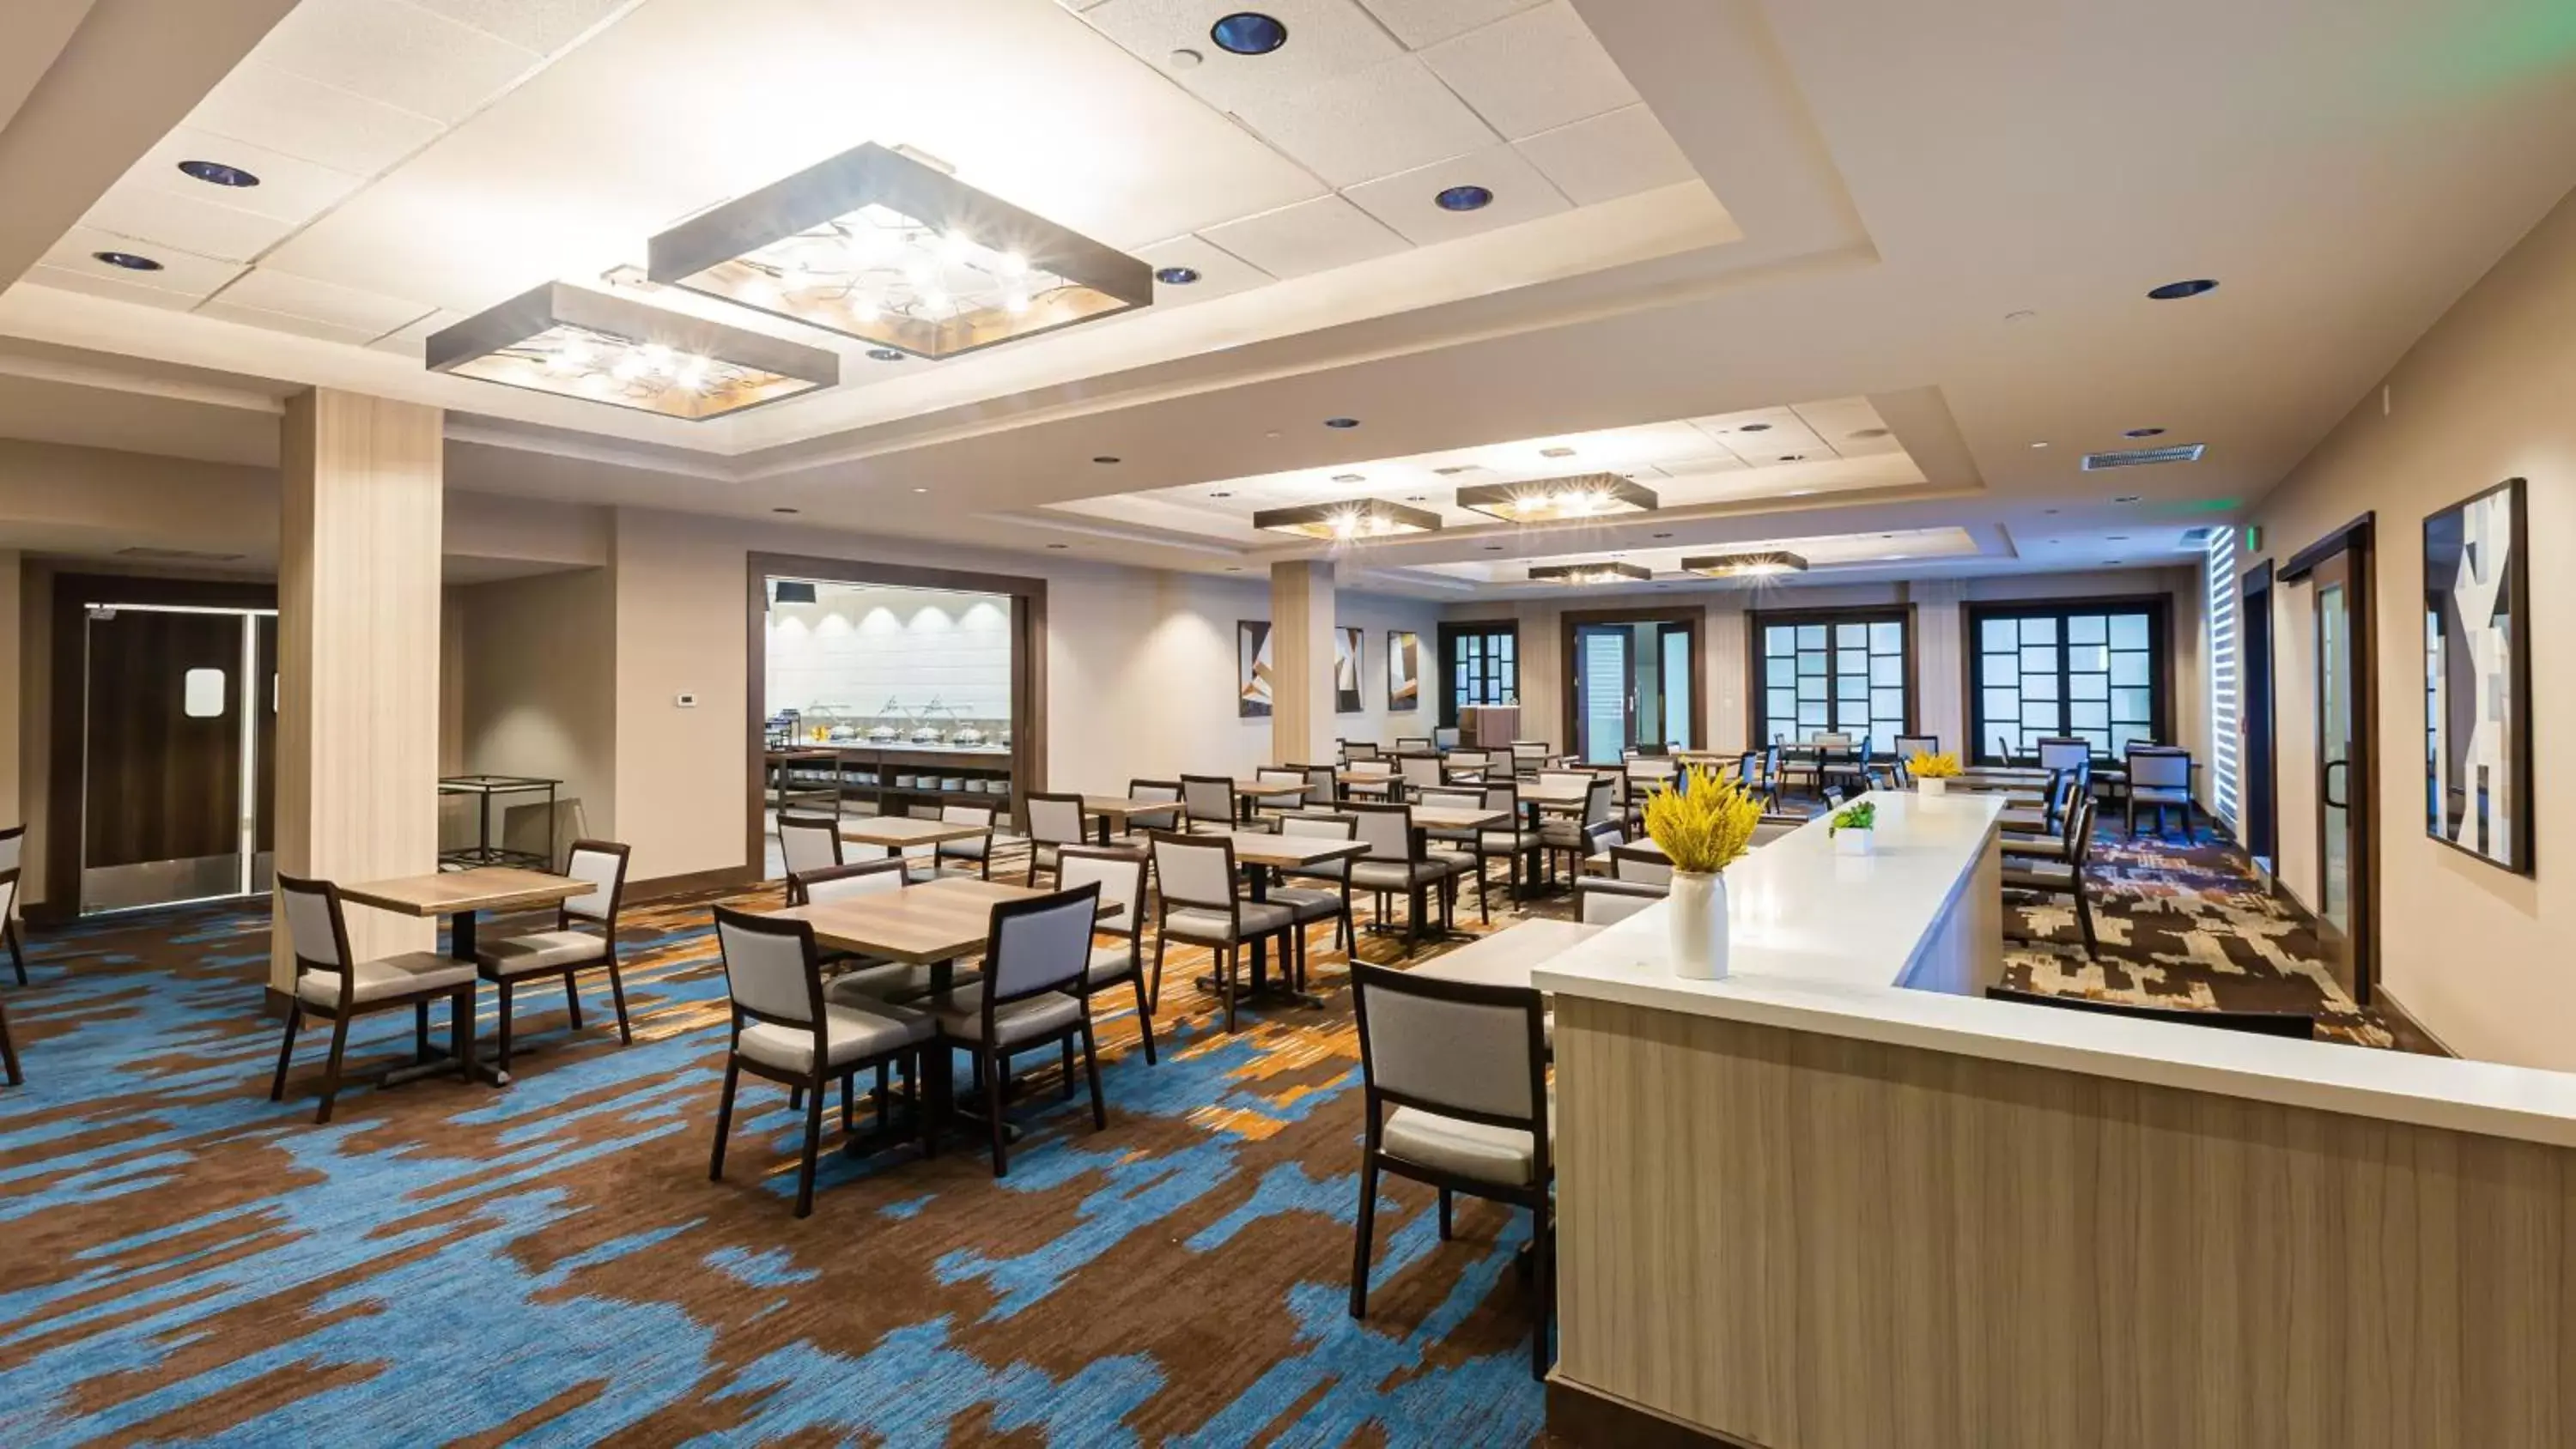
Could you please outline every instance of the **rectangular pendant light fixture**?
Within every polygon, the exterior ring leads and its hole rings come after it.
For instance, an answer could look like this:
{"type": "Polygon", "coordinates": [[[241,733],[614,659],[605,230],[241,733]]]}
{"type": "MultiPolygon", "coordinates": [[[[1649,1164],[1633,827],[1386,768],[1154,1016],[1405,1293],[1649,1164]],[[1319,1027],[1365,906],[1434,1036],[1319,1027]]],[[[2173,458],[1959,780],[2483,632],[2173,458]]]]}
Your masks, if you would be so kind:
{"type": "Polygon", "coordinates": [[[1436,532],[1441,528],[1441,517],[1429,511],[1375,499],[1353,500],[1256,511],[1253,518],[1254,528],[1327,540],[1341,540],[1436,532]]]}
{"type": "Polygon", "coordinates": [[[1528,571],[1530,580],[1537,582],[1557,582],[1569,584],[1596,584],[1651,580],[1653,571],[1642,565],[1617,561],[1533,566],[1528,571]]]}
{"type": "Polygon", "coordinates": [[[623,296],[550,282],[432,335],[425,346],[429,370],[693,421],[713,419],[838,383],[841,363],[837,354],[646,304],[623,296]]]}
{"type": "Polygon", "coordinates": [[[1775,550],[1685,558],[1680,566],[1686,572],[1714,578],[1765,577],[1804,572],[1809,568],[1807,560],[1796,554],[1775,550]]]}
{"type": "Polygon", "coordinates": [[[1154,279],[1148,264],[975,189],[932,166],[872,142],[713,209],[650,239],[649,278],[929,360],[944,358],[1151,305],[1154,279]]]}
{"type": "Polygon", "coordinates": [[[1593,518],[1652,511],[1660,506],[1655,492],[1616,474],[1598,473],[1519,482],[1473,485],[1457,489],[1456,505],[1511,523],[1531,523],[1593,518]]]}

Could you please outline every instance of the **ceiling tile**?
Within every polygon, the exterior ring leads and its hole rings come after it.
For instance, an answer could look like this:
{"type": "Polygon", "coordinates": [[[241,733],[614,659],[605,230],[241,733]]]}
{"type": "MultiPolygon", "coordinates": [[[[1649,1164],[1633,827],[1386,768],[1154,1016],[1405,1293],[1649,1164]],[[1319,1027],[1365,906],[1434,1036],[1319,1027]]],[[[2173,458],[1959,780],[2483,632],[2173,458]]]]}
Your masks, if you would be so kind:
{"type": "Polygon", "coordinates": [[[1360,0],[1408,48],[1422,49],[1539,4],[1541,0],[1360,0]]]}
{"type": "Polygon", "coordinates": [[[1492,145],[1497,140],[1491,129],[1415,58],[1402,57],[1312,85],[1265,95],[1240,107],[1237,114],[1270,142],[1340,189],[1492,145]]]}
{"type": "Polygon", "coordinates": [[[1570,209],[1566,199],[1510,146],[1500,145],[1348,189],[1348,198],[1418,245],[1428,245],[1505,227],[1570,209]],[[1460,185],[1479,185],[1492,191],[1494,200],[1479,210],[1457,213],[1440,208],[1433,200],[1441,191],[1460,185]]]}
{"type": "Polygon", "coordinates": [[[429,304],[364,292],[264,267],[249,271],[224,290],[220,299],[231,306],[287,314],[365,334],[363,340],[372,339],[416,320],[432,310],[429,304]]]}
{"type": "Polygon", "coordinates": [[[1245,7],[1237,0],[1107,0],[1083,13],[1083,19],[1190,92],[1228,111],[1243,112],[1265,100],[1327,83],[1358,70],[1398,57],[1402,48],[1353,0],[1264,0],[1261,10],[1285,24],[1289,37],[1282,47],[1264,56],[1237,56],[1216,46],[1209,33],[1216,21],[1245,7]],[[1198,63],[1176,67],[1172,56],[1183,49],[1196,54],[1198,63]]]}
{"type": "Polygon", "coordinates": [[[365,176],[377,175],[426,144],[444,129],[437,121],[253,60],[236,68],[192,111],[187,125],[209,133],[248,142],[344,172],[365,176]]]}
{"type": "Polygon", "coordinates": [[[364,183],[361,176],[305,160],[246,140],[183,124],[151,149],[126,174],[117,189],[138,188],[296,224],[304,223],[341,201],[364,183]],[[190,160],[220,162],[256,175],[259,185],[239,188],[223,187],[195,179],[178,168],[190,160]]]}
{"type": "Polygon", "coordinates": [[[305,0],[284,18],[252,53],[257,60],[451,125],[474,111],[538,63],[537,53],[398,0],[305,0]]]}
{"type": "Polygon", "coordinates": [[[1589,205],[1698,178],[1690,162],[1642,102],[1517,141],[1514,146],[1577,205],[1589,205]]]}
{"type": "Polygon", "coordinates": [[[290,234],[298,224],[150,188],[128,181],[116,185],[89,210],[83,223],[142,243],[127,249],[151,253],[162,247],[174,247],[209,258],[247,264],[290,234]]]}
{"type": "Polygon", "coordinates": [[[466,314],[448,309],[439,309],[405,326],[379,337],[369,344],[373,348],[405,356],[415,361],[425,361],[425,343],[430,336],[465,319],[466,314]]]}
{"type": "Polygon", "coordinates": [[[1519,139],[1638,102],[1638,94],[1566,0],[1553,0],[1431,48],[1422,54],[1435,73],[1508,139],[1519,139]]]}
{"type": "Polygon", "coordinates": [[[1902,446],[1889,430],[1866,397],[1857,396],[1796,405],[1792,410],[1815,434],[1824,445],[1845,458],[1902,451],[1902,446]]]}
{"type": "Polygon", "coordinates": [[[75,227],[43,256],[44,263],[98,279],[196,298],[205,298],[241,274],[240,264],[198,256],[170,246],[140,247],[131,239],[87,225],[75,227]],[[92,253],[105,250],[139,251],[164,265],[158,272],[136,272],[112,267],[95,260],[92,253]]]}
{"type": "Polygon", "coordinates": [[[409,0],[413,4],[543,55],[569,44],[606,19],[633,4],[637,0],[409,0]]]}
{"type": "Polygon", "coordinates": [[[123,280],[122,275],[99,275],[105,267],[86,271],[51,265],[39,264],[29,269],[22,279],[22,284],[37,285],[153,306],[182,310],[192,307],[197,299],[189,294],[144,286],[123,280]]]}
{"type": "Polygon", "coordinates": [[[1811,461],[1832,453],[1791,407],[1774,407],[1692,420],[1694,425],[1752,467],[1772,466],[1786,460],[1811,461]]]}
{"type": "Polygon", "coordinates": [[[220,297],[198,306],[196,314],[276,331],[358,346],[366,345],[379,335],[376,331],[238,304],[220,297]]]}
{"type": "Polygon", "coordinates": [[[1201,236],[1274,276],[1288,278],[1326,271],[1405,250],[1407,241],[1337,194],[1201,230],[1201,236]]]}
{"type": "Polygon", "coordinates": [[[1260,269],[1196,235],[1187,235],[1137,249],[1134,254],[1153,268],[1186,267],[1199,273],[1199,281],[1177,286],[1157,282],[1154,290],[1156,307],[1186,305],[1268,284],[1273,279],[1260,269]]]}

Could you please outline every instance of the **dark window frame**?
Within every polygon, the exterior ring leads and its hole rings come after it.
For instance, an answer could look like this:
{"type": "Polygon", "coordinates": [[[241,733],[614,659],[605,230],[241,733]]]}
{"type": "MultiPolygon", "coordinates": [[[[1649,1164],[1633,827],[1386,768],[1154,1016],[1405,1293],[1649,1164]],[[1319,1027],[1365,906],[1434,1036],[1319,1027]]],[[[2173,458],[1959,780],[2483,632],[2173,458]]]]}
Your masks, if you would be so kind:
{"type": "MultiPolygon", "coordinates": [[[[1771,744],[1766,673],[1766,630],[1772,627],[1828,626],[1826,680],[1834,679],[1834,658],[1840,647],[1831,625],[1897,623],[1901,626],[1905,701],[1905,734],[1919,734],[1922,708],[1917,607],[1912,603],[1747,611],[1746,740],[1757,749],[1771,744]]],[[[1829,720],[1839,720],[1840,701],[1829,684],[1826,697],[1829,720]]],[[[1866,718],[1848,731],[1855,736],[1876,734],[1866,718]]],[[[1893,740],[1872,739],[1873,749],[1893,750],[1893,740]]],[[[1822,729],[1839,732],[1847,727],[1831,722],[1822,729]]]]}
{"type": "MultiPolygon", "coordinates": [[[[1525,666],[1520,647],[1517,620],[1474,620],[1442,623],[1437,626],[1439,727],[1456,728],[1462,701],[1457,688],[1457,645],[1460,640],[1506,638],[1512,641],[1507,676],[1485,681],[1497,685],[1501,698],[1471,701],[1478,704],[1500,704],[1520,698],[1521,672],[1525,666]]],[[[1482,651],[1488,664],[1501,663],[1489,648],[1482,651]]],[[[1480,675],[1499,671],[1479,670],[1480,675]]]]}
{"type": "Polygon", "coordinates": [[[2164,594],[1970,602],[1963,606],[1962,668],[1963,714],[1970,736],[1967,757],[1978,763],[1995,763],[1999,758],[1992,749],[1994,729],[1985,718],[1982,673],[1985,623],[1993,620],[2056,619],[2057,680],[2060,727],[2050,732],[2059,736],[2076,732],[2066,725],[2071,673],[2066,663],[2066,620],[2073,616],[2143,613],[2148,616],[2150,730],[2155,740],[2169,745],[2177,742],[2174,713],[2176,692],[2172,597],[2164,594]]]}

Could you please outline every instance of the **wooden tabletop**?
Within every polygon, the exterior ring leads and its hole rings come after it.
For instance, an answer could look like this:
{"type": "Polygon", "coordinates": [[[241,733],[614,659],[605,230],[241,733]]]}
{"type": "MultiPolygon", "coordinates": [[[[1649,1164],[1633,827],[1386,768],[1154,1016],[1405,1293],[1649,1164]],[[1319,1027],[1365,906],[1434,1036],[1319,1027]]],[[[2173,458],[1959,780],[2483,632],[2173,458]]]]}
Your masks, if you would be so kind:
{"type": "Polygon", "coordinates": [[[1247,831],[1220,834],[1212,832],[1193,834],[1193,842],[1226,839],[1232,841],[1237,868],[1258,867],[1298,868],[1334,860],[1353,859],[1367,852],[1367,843],[1326,837],[1247,831]]]}
{"type": "MultiPolygon", "coordinates": [[[[819,944],[825,948],[909,962],[936,962],[973,954],[983,950],[994,904],[1036,898],[1051,892],[967,877],[950,877],[897,889],[767,913],[812,923],[819,944]]],[[[1103,919],[1114,917],[1125,908],[1105,901],[1098,912],[1103,919]]]]}
{"type": "Polygon", "coordinates": [[[527,909],[555,904],[594,891],[596,883],[524,868],[487,866],[463,870],[381,880],[340,887],[345,902],[415,917],[441,917],[462,912],[527,909]]]}
{"type": "Polygon", "coordinates": [[[1582,807],[1588,800],[1590,781],[1556,781],[1543,778],[1522,783],[1519,788],[1519,798],[1524,805],[1558,809],[1582,807]]]}
{"type": "Polygon", "coordinates": [[[1337,779],[1343,783],[1381,783],[1395,780],[1400,777],[1392,770],[1377,772],[1350,770],[1337,771],[1337,779]]]}
{"type": "Polygon", "coordinates": [[[893,816],[880,816],[843,820],[839,830],[840,838],[850,841],[898,849],[979,837],[991,832],[992,826],[893,816]]]}
{"type": "Polygon", "coordinates": [[[1084,813],[1122,820],[1134,815],[1168,811],[1176,816],[1184,808],[1181,801],[1149,801],[1123,797],[1084,795],[1081,800],[1084,813]]]}
{"type": "Polygon", "coordinates": [[[1247,780],[1237,780],[1232,783],[1237,794],[1265,798],[1271,798],[1287,795],[1303,795],[1309,787],[1302,779],[1294,782],[1247,780]]]}
{"type": "Polygon", "coordinates": [[[1533,920],[1482,937],[1412,968],[1415,974],[1437,979],[1529,988],[1532,971],[1603,928],[1569,921],[1533,920]]]}
{"type": "Polygon", "coordinates": [[[1412,821],[1415,828],[1441,830],[1480,829],[1490,826],[1503,826],[1509,822],[1509,813],[1480,806],[1417,804],[1412,807],[1412,821]]]}

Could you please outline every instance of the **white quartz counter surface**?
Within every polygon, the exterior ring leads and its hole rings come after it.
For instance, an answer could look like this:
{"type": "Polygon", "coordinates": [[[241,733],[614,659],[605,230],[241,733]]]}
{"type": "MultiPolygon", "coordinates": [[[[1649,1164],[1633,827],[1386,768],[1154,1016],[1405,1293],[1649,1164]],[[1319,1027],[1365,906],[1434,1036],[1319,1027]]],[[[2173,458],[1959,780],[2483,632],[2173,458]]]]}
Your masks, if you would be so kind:
{"type": "Polygon", "coordinates": [[[1934,799],[1885,791],[1867,796],[1878,804],[1878,850],[1866,858],[1835,855],[1822,818],[1756,852],[1729,870],[1730,977],[1714,982],[1681,978],[1671,971],[1666,906],[1657,905],[1570,947],[1533,973],[1537,986],[1561,997],[1590,998],[2428,1126],[2576,1147],[2576,1075],[2111,1016],[1900,987],[1916,952],[1966,886],[2002,806],[1996,799],[1965,794],[1934,799]]]}

